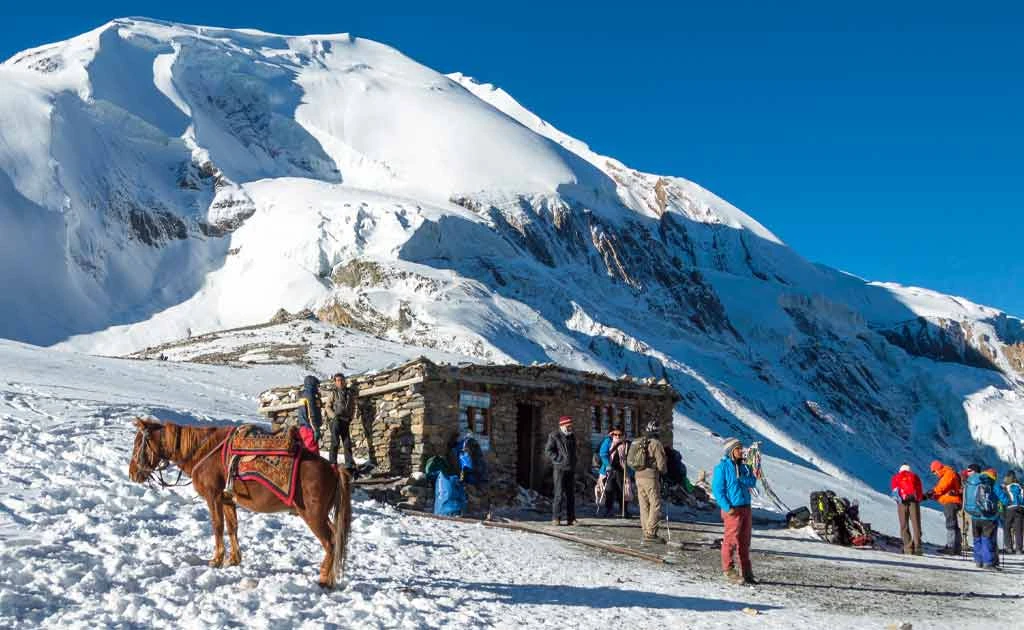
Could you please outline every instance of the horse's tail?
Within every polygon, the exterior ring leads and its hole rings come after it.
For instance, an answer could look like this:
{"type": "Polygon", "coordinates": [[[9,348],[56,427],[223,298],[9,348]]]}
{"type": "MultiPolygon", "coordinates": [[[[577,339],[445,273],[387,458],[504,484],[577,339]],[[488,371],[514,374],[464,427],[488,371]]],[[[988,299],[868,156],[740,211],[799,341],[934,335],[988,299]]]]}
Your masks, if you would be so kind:
{"type": "Polygon", "coordinates": [[[332,565],[334,575],[334,579],[344,575],[348,541],[351,525],[352,516],[351,499],[351,478],[345,470],[338,468],[337,473],[338,480],[334,496],[333,539],[333,549],[334,553],[332,565]]]}

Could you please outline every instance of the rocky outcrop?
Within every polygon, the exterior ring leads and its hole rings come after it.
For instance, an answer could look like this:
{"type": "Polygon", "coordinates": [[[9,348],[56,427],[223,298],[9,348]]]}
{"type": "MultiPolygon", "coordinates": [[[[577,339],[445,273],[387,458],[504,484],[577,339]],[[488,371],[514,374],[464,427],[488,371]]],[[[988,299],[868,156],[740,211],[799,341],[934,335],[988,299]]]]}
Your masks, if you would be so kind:
{"type": "Polygon", "coordinates": [[[999,369],[993,353],[985,347],[980,347],[975,344],[970,324],[943,318],[933,318],[919,317],[894,326],[878,330],[889,342],[901,348],[909,354],[939,361],[961,363],[970,366],[993,370],[999,369]]]}

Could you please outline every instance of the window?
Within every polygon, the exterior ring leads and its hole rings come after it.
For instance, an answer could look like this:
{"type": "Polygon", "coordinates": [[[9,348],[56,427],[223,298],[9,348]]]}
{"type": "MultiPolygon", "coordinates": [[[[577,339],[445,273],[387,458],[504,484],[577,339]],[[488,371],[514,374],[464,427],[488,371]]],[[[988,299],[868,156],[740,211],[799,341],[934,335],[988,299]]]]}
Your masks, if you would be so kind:
{"type": "Polygon", "coordinates": [[[460,391],[459,400],[459,422],[460,436],[471,435],[476,438],[482,448],[486,449],[489,445],[487,439],[492,433],[491,399],[490,394],[481,392],[460,391]]]}

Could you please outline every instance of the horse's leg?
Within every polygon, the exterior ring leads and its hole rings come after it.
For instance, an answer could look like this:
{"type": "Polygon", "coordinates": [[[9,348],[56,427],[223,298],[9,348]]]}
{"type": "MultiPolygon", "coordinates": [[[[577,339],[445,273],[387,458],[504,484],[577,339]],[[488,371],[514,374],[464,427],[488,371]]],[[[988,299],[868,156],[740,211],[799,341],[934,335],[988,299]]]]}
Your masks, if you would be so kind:
{"type": "Polygon", "coordinates": [[[214,555],[208,564],[212,567],[222,567],[225,551],[223,540],[224,520],[224,508],[219,491],[215,497],[211,496],[205,497],[211,514],[212,527],[215,545],[214,555]]]}
{"type": "Polygon", "coordinates": [[[241,553],[237,535],[237,531],[238,523],[236,506],[233,501],[224,501],[223,506],[224,515],[229,539],[231,544],[231,551],[228,562],[229,567],[241,564],[241,553]]]}
{"type": "Polygon", "coordinates": [[[325,551],[325,556],[320,566],[320,572],[319,583],[321,587],[333,588],[335,584],[332,577],[333,553],[332,531],[328,515],[330,504],[318,501],[309,509],[301,510],[300,514],[310,529],[321,543],[325,551]]]}

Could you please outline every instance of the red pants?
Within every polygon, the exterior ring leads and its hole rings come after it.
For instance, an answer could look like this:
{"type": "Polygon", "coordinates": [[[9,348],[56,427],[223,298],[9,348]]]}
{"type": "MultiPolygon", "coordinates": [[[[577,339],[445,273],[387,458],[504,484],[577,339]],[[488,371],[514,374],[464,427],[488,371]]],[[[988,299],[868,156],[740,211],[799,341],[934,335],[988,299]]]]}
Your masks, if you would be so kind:
{"type": "Polygon", "coordinates": [[[315,439],[313,430],[309,427],[303,426],[299,428],[299,435],[303,445],[307,450],[315,454],[319,454],[319,447],[315,439]]]}
{"type": "Polygon", "coordinates": [[[721,547],[722,571],[728,571],[735,567],[733,556],[734,552],[738,555],[742,574],[746,576],[752,574],[750,558],[750,547],[752,532],[752,514],[750,505],[733,508],[734,514],[731,515],[724,511],[720,512],[724,523],[724,536],[721,547]]]}

